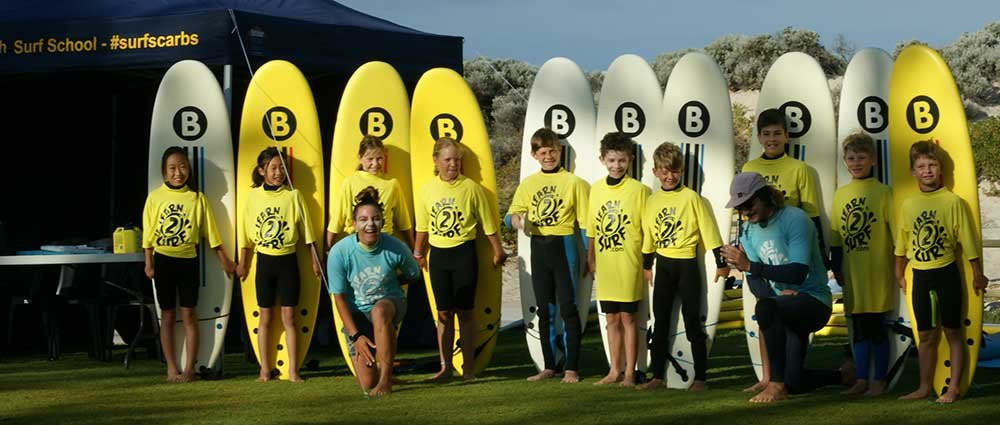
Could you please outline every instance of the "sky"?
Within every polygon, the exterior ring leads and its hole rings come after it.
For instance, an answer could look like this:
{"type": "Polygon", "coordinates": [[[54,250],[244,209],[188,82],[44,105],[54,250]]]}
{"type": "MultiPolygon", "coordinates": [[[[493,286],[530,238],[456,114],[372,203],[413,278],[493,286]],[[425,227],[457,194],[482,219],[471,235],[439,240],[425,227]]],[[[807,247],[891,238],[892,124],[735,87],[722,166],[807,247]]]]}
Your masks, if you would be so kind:
{"type": "Polygon", "coordinates": [[[724,34],[772,34],[787,26],[812,30],[820,34],[822,43],[830,50],[838,33],[857,47],[878,47],[892,52],[897,42],[916,39],[937,47],[950,43],[964,32],[975,32],[990,22],[1000,20],[1000,6],[996,0],[961,0],[939,1],[917,0],[744,0],[740,1],[698,0],[576,0],[337,0],[349,7],[420,31],[465,37],[464,55],[467,60],[481,55],[492,58],[514,58],[538,65],[553,57],[566,56],[586,70],[604,70],[620,54],[635,53],[651,61],[657,54],[687,48],[700,48],[724,34]]]}

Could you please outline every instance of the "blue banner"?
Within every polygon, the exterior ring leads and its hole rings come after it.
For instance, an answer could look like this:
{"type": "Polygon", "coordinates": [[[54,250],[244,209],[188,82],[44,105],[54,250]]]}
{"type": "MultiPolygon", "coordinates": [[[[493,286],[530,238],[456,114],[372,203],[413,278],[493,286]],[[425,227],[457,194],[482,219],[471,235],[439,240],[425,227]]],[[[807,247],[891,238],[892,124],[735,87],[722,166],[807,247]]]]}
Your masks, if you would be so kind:
{"type": "Polygon", "coordinates": [[[8,22],[0,26],[0,74],[89,69],[159,68],[183,59],[196,59],[211,65],[230,63],[230,36],[233,26],[229,15],[225,10],[192,14],[154,17],[96,20],[28,22],[8,22]]]}

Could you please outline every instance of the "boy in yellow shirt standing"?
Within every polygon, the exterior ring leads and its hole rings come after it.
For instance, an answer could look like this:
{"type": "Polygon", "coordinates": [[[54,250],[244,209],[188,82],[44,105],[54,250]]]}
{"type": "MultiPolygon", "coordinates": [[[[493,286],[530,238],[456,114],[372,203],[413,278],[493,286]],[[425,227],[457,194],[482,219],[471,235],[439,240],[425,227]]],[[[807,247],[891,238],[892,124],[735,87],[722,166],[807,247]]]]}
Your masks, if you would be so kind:
{"type": "Polygon", "coordinates": [[[669,355],[669,341],[672,334],[670,318],[675,296],[680,295],[682,315],[688,340],[691,344],[694,363],[694,381],[689,391],[701,391],[706,389],[707,350],[707,337],[701,317],[701,303],[705,296],[701,291],[699,261],[696,257],[698,245],[702,244],[705,250],[713,252],[717,261],[716,280],[729,276],[729,268],[719,255],[722,242],[715,219],[708,202],[695,191],[683,185],[683,154],[678,146],[665,141],[655,151],[653,172],[662,185],[647,201],[642,218],[643,228],[643,258],[644,279],[653,286],[653,314],[656,319],[653,334],[651,364],[652,380],[638,387],[642,390],[662,388],[664,384],[665,368],[669,355]],[[652,279],[654,258],[656,267],[655,283],[652,279]]]}
{"type": "Polygon", "coordinates": [[[608,351],[611,361],[610,369],[607,375],[594,385],[601,385],[619,382],[624,387],[634,386],[638,347],[637,330],[634,316],[643,298],[642,283],[642,215],[649,189],[627,174],[634,160],[633,149],[634,142],[622,133],[615,132],[605,135],[600,144],[600,159],[608,171],[608,177],[592,183],[587,217],[588,259],[589,271],[594,273],[598,300],[607,319],[608,351]],[[624,350],[625,357],[623,366],[620,355],[624,350]]]}
{"type": "Polygon", "coordinates": [[[893,309],[893,280],[892,269],[893,255],[891,222],[892,190],[874,177],[875,155],[875,142],[865,133],[854,133],[843,141],[844,162],[853,178],[851,182],[839,188],[834,194],[831,212],[831,241],[832,267],[837,280],[844,287],[845,310],[850,316],[853,329],[853,355],[858,373],[856,381],[844,394],[859,394],[867,391],[867,395],[874,396],[882,394],[889,363],[889,343],[887,330],[884,323],[885,315],[893,309]],[[874,366],[873,381],[868,382],[869,364],[874,366]]]}
{"type": "Polygon", "coordinates": [[[544,363],[544,370],[528,378],[529,382],[555,377],[555,358],[551,345],[547,343],[551,338],[549,305],[558,302],[558,308],[565,327],[566,339],[566,357],[564,383],[574,383],[579,381],[578,364],[580,353],[581,327],[575,292],[576,267],[572,267],[567,257],[567,246],[571,246],[574,233],[586,223],[586,210],[588,203],[588,187],[585,181],[562,168],[560,164],[562,146],[557,134],[551,130],[543,128],[534,133],[531,140],[532,155],[541,165],[541,171],[524,179],[516,190],[508,211],[511,227],[524,231],[531,239],[532,286],[537,304],[537,311],[544,363]]]}
{"type": "Polygon", "coordinates": [[[918,347],[920,376],[919,389],[900,398],[905,400],[922,399],[934,394],[932,383],[940,334],[938,330],[942,326],[950,348],[951,381],[953,385],[936,400],[940,403],[951,403],[959,398],[958,385],[965,365],[964,344],[962,337],[962,279],[957,262],[961,257],[958,253],[959,245],[968,257],[973,273],[973,288],[977,291],[985,290],[987,283],[978,254],[981,249],[968,209],[963,200],[943,186],[941,160],[945,154],[933,141],[918,141],[910,147],[910,172],[916,179],[921,193],[905,200],[900,207],[899,224],[895,240],[895,273],[898,285],[905,290],[905,272],[907,264],[912,262],[913,272],[912,293],[908,294],[917,325],[920,342],[918,347]]]}

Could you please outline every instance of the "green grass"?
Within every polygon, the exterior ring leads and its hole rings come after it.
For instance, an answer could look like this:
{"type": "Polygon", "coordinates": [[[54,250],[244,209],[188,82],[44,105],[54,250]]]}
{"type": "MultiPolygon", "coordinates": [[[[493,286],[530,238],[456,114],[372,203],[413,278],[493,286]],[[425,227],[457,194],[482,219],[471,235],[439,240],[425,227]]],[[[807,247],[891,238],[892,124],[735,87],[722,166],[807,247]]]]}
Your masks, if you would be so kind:
{"type": "MultiPolygon", "coordinates": [[[[164,383],[165,366],[142,355],[128,371],[122,367],[120,350],[111,364],[89,360],[85,354],[69,354],[52,363],[39,356],[0,358],[0,423],[137,424],[345,423],[415,424],[430,423],[575,423],[579,424],[698,423],[838,424],[881,423],[989,423],[1000,413],[1000,372],[988,369],[977,370],[976,385],[968,398],[952,406],[940,406],[928,401],[898,402],[894,397],[916,385],[916,361],[909,360],[902,381],[892,395],[875,399],[841,397],[833,386],[770,406],[750,405],[741,389],[753,383],[743,333],[729,330],[717,338],[711,354],[708,393],[694,394],[672,390],[649,393],[590,385],[606,372],[596,321],[592,320],[584,344],[581,385],[564,385],[555,380],[531,384],[522,379],[534,372],[520,330],[502,333],[490,368],[477,382],[433,385],[418,382],[429,375],[401,375],[410,383],[396,386],[396,393],[382,399],[367,399],[345,368],[342,357],[333,348],[314,350],[310,357],[322,360],[318,371],[302,373],[309,381],[300,385],[284,382],[256,383],[256,367],[243,361],[240,353],[226,355],[226,376],[224,380],[176,384],[164,383]]],[[[843,359],[845,338],[816,338],[808,362],[814,366],[836,367],[843,359]]],[[[406,353],[403,357],[415,362],[435,361],[434,352],[406,353]]]]}

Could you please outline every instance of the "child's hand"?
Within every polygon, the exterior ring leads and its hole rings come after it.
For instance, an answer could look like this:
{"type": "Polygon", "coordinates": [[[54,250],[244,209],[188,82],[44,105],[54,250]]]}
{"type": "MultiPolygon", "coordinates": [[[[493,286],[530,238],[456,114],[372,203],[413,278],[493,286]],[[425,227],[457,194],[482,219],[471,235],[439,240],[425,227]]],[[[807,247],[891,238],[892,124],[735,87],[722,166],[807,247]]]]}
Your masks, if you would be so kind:
{"type": "Polygon", "coordinates": [[[506,261],[508,257],[508,254],[502,250],[494,253],[493,258],[493,263],[494,267],[499,267],[503,265],[506,261]]]}
{"type": "Polygon", "coordinates": [[[154,269],[152,265],[152,264],[147,262],[144,268],[144,272],[147,278],[151,280],[154,279],[154,269]]]}
{"type": "Polygon", "coordinates": [[[717,268],[716,275],[714,282],[718,283],[721,278],[724,282],[729,276],[730,272],[730,268],[728,267],[719,267],[721,268],[717,268]]]}
{"type": "Polygon", "coordinates": [[[419,255],[421,256],[414,255],[414,258],[421,269],[426,270],[427,268],[427,264],[426,257],[423,255],[419,255]]]}
{"type": "Polygon", "coordinates": [[[247,274],[244,263],[240,263],[236,264],[235,271],[237,276],[241,281],[245,281],[247,274]]]}
{"type": "Polygon", "coordinates": [[[319,278],[323,277],[322,276],[322,267],[319,262],[318,257],[314,256],[313,258],[312,265],[313,271],[315,276],[319,278]]]}
{"type": "Polygon", "coordinates": [[[973,287],[977,295],[981,294],[986,288],[988,284],[988,278],[982,274],[978,274],[973,277],[973,287]]]}
{"type": "Polygon", "coordinates": [[[596,268],[596,259],[591,257],[589,257],[587,263],[587,272],[592,275],[595,274],[596,268]]]}
{"type": "Polygon", "coordinates": [[[652,287],[653,285],[653,275],[652,270],[648,269],[644,269],[643,272],[643,278],[646,283],[652,287]]]}
{"type": "Polygon", "coordinates": [[[784,296],[794,296],[798,294],[798,292],[792,289],[783,289],[779,294],[779,295],[784,296]]]}
{"type": "Polygon", "coordinates": [[[897,278],[897,283],[899,287],[903,292],[905,295],[906,289],[906,282],[905,278],[897,278]]]}
{"type": "Polygon", "coordinates": [[[236,266],[233,261],[227,258],[226,258],[223,263],[222,265],[225,273],[226,273],[227,277],[231,279],[235,271],[236,266]]]}

